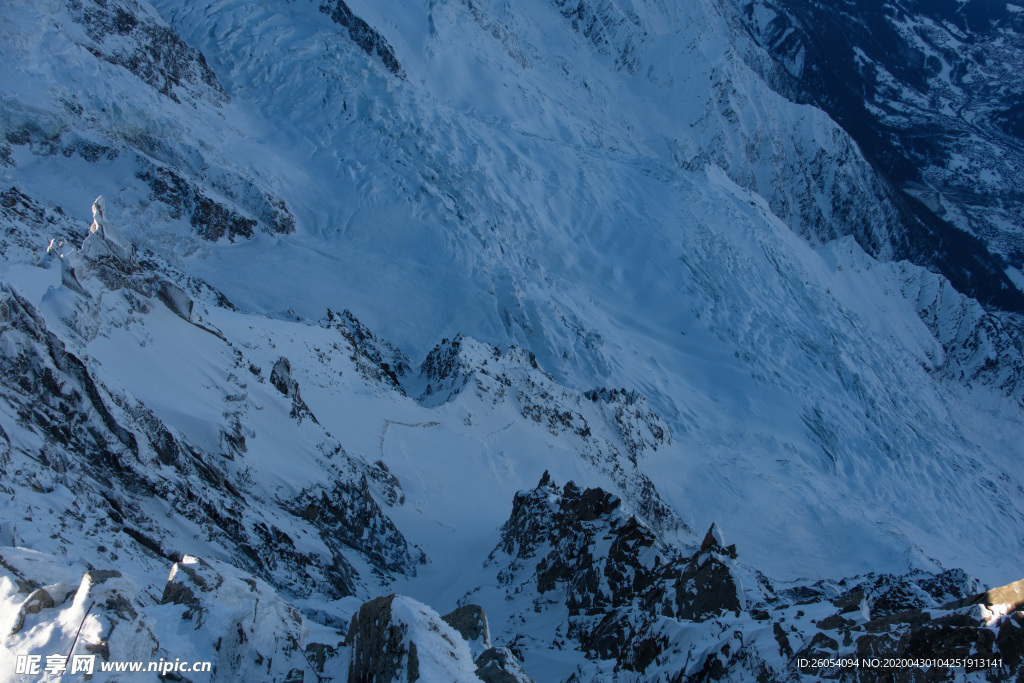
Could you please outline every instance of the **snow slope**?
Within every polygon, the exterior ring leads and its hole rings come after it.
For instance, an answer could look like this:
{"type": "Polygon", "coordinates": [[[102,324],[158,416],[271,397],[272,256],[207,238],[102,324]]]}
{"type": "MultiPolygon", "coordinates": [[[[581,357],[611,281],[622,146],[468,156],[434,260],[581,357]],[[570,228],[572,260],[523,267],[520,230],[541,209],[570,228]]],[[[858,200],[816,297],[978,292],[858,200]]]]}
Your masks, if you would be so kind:
{"type": "MultiPolygon", "coordinates": [[[[746,65],[717,4],[541,2],[216,3],[82,3],[8,3],[0,12],[3,59],[23,67],[0,77],[3,246],[4,320],[3,487],[11,532],[0,557],[41,553],[39,586],[77,581],[84,568],[119,568],[142,589],[123,588],[138,616],[191,606],[168,582],[170,567],[197,556],[221,576],[258,578],[258,592],[296,609],[293,639],[270,674],[284,680],[316,643],[321,673],[349,667],[345,626],[364,600],[396,591],[444,613],[478,593],[500,604],[489,562],[517,492],[533,488],[543,475],[614,494],[677,558],[697,550],[700,532],[716,521],[742,551],[743,566],[783,582],[961,568],[989,587],[1020,579],[1024,510],[1020,451],[1024,336],[1012,316],[995,315],[922,266],[888,260],[900,226],[881,183],[849,137],[820,110],[783,100],[746,65]],[[85,232],[92,201],[104,194],[107,222],[135,248],[134,257],[85,232]],[[32,411],[42,395],[52,411],[32,411]]],[[[577,643],[564,653],[534,643],[517,653],[559,662],[530,675],[557,681],[583,665],[595,677],[609,665],[577,643]]],[[[561,607],[535,611],[485,604],[502,637],[563,626],[561,607]]],[[[8,558],[7,606],[32,572],[8,558]]],[[[177,636],[160,620],[148,633],[171,656],[177,636]]],[[[32,648],[58,641],[44,611],[32,648]]]]}

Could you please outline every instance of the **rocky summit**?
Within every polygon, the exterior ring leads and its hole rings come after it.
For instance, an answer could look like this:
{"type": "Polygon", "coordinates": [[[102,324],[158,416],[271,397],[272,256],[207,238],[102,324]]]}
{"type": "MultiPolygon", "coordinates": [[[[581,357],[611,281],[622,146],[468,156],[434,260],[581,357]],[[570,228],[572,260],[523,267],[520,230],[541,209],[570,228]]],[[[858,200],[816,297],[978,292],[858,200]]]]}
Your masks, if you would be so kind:
{"type": "Polygon", "coordinates": [[[854,0],[828,6],[802,0],[297,0],[177,2],[170,0],[5,0],[0,14],[0,370],[0,681],[643,683],[706,681],[1024,681],[1024,195],[1022,179],[1024,8],[1013,3],[854,0]]]}

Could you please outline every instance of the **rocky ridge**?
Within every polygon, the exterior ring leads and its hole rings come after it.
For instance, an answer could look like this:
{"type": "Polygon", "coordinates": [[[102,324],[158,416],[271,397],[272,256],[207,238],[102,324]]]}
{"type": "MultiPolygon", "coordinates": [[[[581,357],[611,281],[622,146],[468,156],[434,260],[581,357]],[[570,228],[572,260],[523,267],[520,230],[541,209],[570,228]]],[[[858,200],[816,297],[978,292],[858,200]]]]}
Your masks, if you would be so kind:
{"type": "MultiPolygon", "coordinates": [[[[605,673],[614,681],[954,680],[965,671],[979,680],[1016,681],[1024,672],[1024,596],[1020,582],[978,594],[976,582],[958,569],[935,574],[918,571],[900,575],[865,575],[834,581],[777,583],[740,561],[735,545],[725,545],[721,531],[713,524],[695,552],[665,545],[651,528],[623,509],[621,500],[599,489],[580,490],[572,481],[559,488],[546,473],[535,489],[517,494],[500,543],[488,560],[507,599],[522,610],[547,613],[558,622],[553,630],[515,638],[527,664],[546,636],[562,647],[574,644],[588,659],[615,664],[605,673]],[[921,662],[920,666],[897,664],[871,664],[875,660],[921,662]]],[[[591,680],[591,670],[581,667],[571,681],[591,680]]]]}

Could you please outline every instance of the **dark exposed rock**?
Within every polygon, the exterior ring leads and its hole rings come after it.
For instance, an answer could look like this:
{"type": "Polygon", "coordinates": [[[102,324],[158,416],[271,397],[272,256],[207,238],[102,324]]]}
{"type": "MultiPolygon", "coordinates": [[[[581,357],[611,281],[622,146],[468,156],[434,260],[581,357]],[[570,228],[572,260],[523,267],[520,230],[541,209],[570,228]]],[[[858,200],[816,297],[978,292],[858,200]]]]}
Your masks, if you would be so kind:
{"type": "Polygon", "coordinates": [[[856,622],[850,619],[846,619],[841,616],[841,614],[835,614],[818,621],[816,626],[820,629],[825,630],[834,630],[842,628],[847,628],[853,626],[856,622]]]}
{"type": "Polygon", "coordinates": [[[935,575],[925,575],[914,579],[915,583],[930,596],[939,606],[952,601],[977,592],[978,582],[961,569],[950,569],[935,575]]]}
{"type": "Polygon", "coordinates": [[[726,611],[739,612],[745,608],[741,585],[729,563],[736,555],[735,546],[723,547],[716,525],[712,525],[706,535],[699,552],[691,558],[674,584],[676,615],[685,620],[702,621],[726,611]]]}
{"type": "Polygon", "coordinates": [[[636,14],[631,11],[623,11],[614,2],[586,0],[551,0],[563,16],[570,21],[573,28],[589,40],[599,52],[613,57],[617,67],[622,68],[630,73],[634,73],[641,67],[640,48],[647,33],[636,14]]]}
{"type": "Polygon", "coordinates": [[[281,357],[274,364],[270,377],[271,384],[285,396],[292,399],[291,416],[301,422],[303,418],[308,418],[318,424],[317,420],[300,396],[298,382],[291,376],[291,365],[287,358],[281,357]]]}
{"type": "Polygon", "coordinates": [[[142,169],[135,174],[150,187],[151,198],[167,205],[171,217],[175,219],[187,218],[198,236],[213,242],[226,237],[231,241],[252,238],[255,228],[261,224],[266,232],[281,234],[293,233],[295,229],[295,219],[286,203],[281,199],[258,189],[252,182],[240,177],[222,178],[214,184],[228,198],[250,214],[246,215],[224,202],[213,199],[194,182],[168,167],[143,162],[142,169]]]}
{"type": "Polygon", "coordinates": [[[83,363],[66,349],[63,343],[47,329],[45,323],[34,307],[6,285],[0,284],[0,291],[7,294],[8,319],[6,326],[0,328],[0,338],[13,331],[0,358],[0,383],[24,393],[21,418],[64,446],[78,452],[89,453],[96,464],[117,466],[117,453],[126,452],[137,458],[138,444],[135,435],[122,427],[102,399],[100,390],[83,363]]]}
{"type": "MultiPolygon", "coordinates": [[[[809,659],[834,657],[839,648],[839,643],[831,637],[823,633],[817,633],[814,636],[803,650],[799,653],[799,657],[809,659]]],[[[781,631],[781,627],[778,628],[777,633],[781,631]]],[[[791,650],[787,656],[792,656],[791,650]]]]}
{"type": "Polygon", "coordinates": [[[1024,612],[1018,611],[1009,618],[1002,620],[996,638],[996,644],[1004,665],[1011,671],[1024,671],[1024,612]]]}
{"type": "Polygon", "coordinates": [[[350,359],[361,374],[372,382],[385,384],[405,394],[403,381],[411,375],[410,362],[407,356],[389,343],[378,337],[348,310],[338,313],[328,309],[327,314],[328,322],[348,343],[351,349],[350,359]]]}
{"type": "Polygon", "coordinates": [[[317,488],[304,491],[289,504],[292,513],[305,518],[314,526],[325,543],[340,557],[343,548],[352,548],[362,553],[382,574],[391,572],[415,575],[417,566],[427,560],[422,552],[411,548],[403,535],[394,524],[383,512],[372,496],[366,477],[362,475],[357,482],[335,482],[331,489],[317,488]]]}
{"type": "Polygon", "coordinates": [[[421,373],[428,381],[426,393],[431,394],[440,394],[445,393],[449,396],[456,394],[460,389],[468,383],[472,369],[466,368],[460,356],[461,347],[464,338],[460,335],[456,335],[452,340],[444,339],[428,354],[421,367],[421,373]]]}
{"type": "Polygon", "coordinates": [[[253,229],[259,224],[256,220],[245,217],[206,196],[196,196],[190,216],[191,225],[199,236],[210,241],[217,241],[226,235],[232,242],[237,236],[249,240],[253,235],[253,229]]]}
{"type": "Polygon", "coordinates": [[[63,244],[80,243],[88,235],[85,227],[77,221],[73,221],[58,208],[44,206],[17,187],[13,186],[0,192],[0,218],[4,225],[4,231],[0,238],[0,256],[14,262],[18,257],[30,263],[46,245],[45,240],[41,241],[39,235],[47,235],[47,239],[52,239],[54,247],[63,244]]]}
{"type": "MultiPolygon", "coordinates": [[[[402,571],[415,563],[402,537],[370,497],[366,482],[339,488],[320,522],[323,535],[335,552],[324,557],[317,552],[299,551],[286,533],[252,515],[246,520],[247,505],[215,457],[178,438],[147,407],[108,392],[94,380],[83,363],[47,330],[41,317],[19,294],[0,284],[0,296],[8,316],[0,326],[4,352],[0,356],[0,397],[18,413],[21,427],[37,434],[63,453],[73,453],[85,479],[102,482],[103,499],[84,499],[81,504],[105,509],[122,542],[159,558],[173,557],[174,551],[135,502],[150,497],[165,500],[179,515],[236,550],[239,565],[293,594],[308,594],[312,589],[335,598],[353,594],[356,587],[356,573],[340,552],[348,544],[367,553],[384,570],[402,571]]],[[[54,458],[51,467],[66,468],[61,458],[54,458]]]]}
{"type": "Polygon", "coordinates": [[[196,557],[198,567],[193,567],[185,564],[175,563],[159,603],[164,604],[172,604],[186,606],[182,619],[201,619],[203,610],[202,603],[196,594],[198,592],[209,592],[219,587],[219,583],[211,584],[198,569],[210,569],[208,563],[196,557]]]}
{"type": "Polygon", "coordinates": [[[35,614],[40,612],[41,610],[53,607],[55,603],[52,597],[47,590],[40,588],[31,594],[24,604],[23,609],[26,614],[35,614]]]}
{"type": "Polygon", "coordinates": [[[586,397],[592,401],[606,406],[613,414],[613,421],[627,450],[628,457],[635,463],[642,453],[648,450],[655,451],[662,445],[672,443],[666,426],[656,414],[642,395],[635,391],[599,388],[585,393],[586,397]]]}
{"type": "Polygon", "coordinates": [[[77,154],[84,160],[90,163],[97,163],[102,160],[113,160],[117,158],[120,153],[118,149],[105,144],[99,143],[77,136],[73,136],[71,140],[62,146],[61,153],[66,157],[70,157],[77,154]]]}
{"type": "Polygon", "coordinates": [[[853,612],[866,611],[872,620],[912,610],[941,608],[955,599],[964,599],[977,590],[977,582],[961,570],[953,569],[935,575],[918,571],[898,576],[889,574],[869,575],[853,582],[845,591],[831,599],[832,604],[840,610],[839,614],[853,616],[853,612]]]}
{"type": "Polygon", "coordinates": [[[490,648],[484,651],[475,661],[477,665],[476,674],[484,683],[532,683],[532,679],[524,672],[514,654],[507,648],[502,647],[498,648],[490,648]]]}
{"type": "Polygon", "coordinates": [[[717,530],[709,531],[703,549],[687,561],[668,554],[653,531],[634,517],[622,512],[620,499],[599,489],[580,490],[570,481],[560,491],[546,472],[536,490],[517,493],[509,520],[502,528],[502,540],[491,559],[500,551],[510,556],[509,566],[499,573],[499,580],[511,584],[533,563],[537,591],[542,594],[563,589],[569,616],[568,635],[578,641],[589,657],[616,660],[621,668],[642,672],[663,652],[664,640],[650,630],[662,615],[693,621],[701,621],[744,609],[742,589],[730,564],[735,557],[735,547],[722,548],[717,530]]]}
{"type": "Polygon", "coordinates": [[[382,681],[414,682],[421,679],[421,660],[427,657],[444,666],[458,665],[471,666],[472,662],[455,646],[459,635],[445,624],[438,615],[425,606],[396,594],[371,600],[363,604],[352,619],[346,640],[351,652],[348,680],[354,683],[376,683],[382,681]]]}
{"type": "Polygon", "coordinates": [[[1014,604],[1020,587],[1015,584],[970,596],[975,582],[959,569],[935,575],[917,570],[903,575],[870,575],[836,582],[792,583],[776,591],[762,576],[748,593],[743,589],[735,546],[726,545],[717,526],[712,525],[695,554],[688,558],[670,555],[650,529],[623,512],[617,498],[597,489],[581,490],[570,482],[560,489],[546,472],[535,489],[517,494],[500,543],[488,561],[508,565],[497,574],[511,596],[521,593],[532,582],[540,596],[534,609],[563,600],[568,616],[565,632],[588,658],[614,662],[617,671],[633,671],[652,680],[691,681],[744,680],[771,681],[795,680],[902,681],[948,680],[951,669],[814,668],[838,658],[955,659],[969,657],[991,661],[1003,657],[1004,667],[984,670],[985,680],[1012,681],[1024,671],[1024,612],[1001,615],[974,605],[1014,604]],[[939,606],[951,596],[961,596],[960,605],[939,606]],[[686,634],[682,644],[672,639],[675,628],[686,634]],[[763,631],[770,621],[770,637],[750,636],[763,631]]]}
{"type": "Polygon", "coordinates": [[[913,609],[891,614],[868,621],[862,625],[863,630],[874,633],[888,631],[895,625],[907,624],[913,626],[921,624],[931,620],[931,614],[917,609],[913,609]]]}
{"type": "Polygon", "coordinates": [[[393,50],[384,37],[362,19],[354,14],[344,0],[322,0],[320,7],[320,11],[330,16],[333,21],[346,29],[351,40],[359,46],[366,54],[377,57],[381,62],[392,74],[401,75],[402,71],[401,66],[395,55],[393,50]]]}
{"type": "Polygon", "coordinates": [[[444,621],[458,631],[463,638],[470,642],[479,641],[484,648],[490,648],[491,639],[486,614],[480,605],[465,605],[441,617],[444,621]]]}
{"type": "Polygon", "coordinates": [[[181,94],[193,98],[204,98],[216,103],[226,101],[227,97],[201,52],[187,45],[176,32],[156,17],[143,13],[137,5],[119,0],[83,0],[68,6],[72,20],[82,25],[90,42],[86,47],[96,56],[126,69],[148,85],[175,102],[180,102],[181,94]]]}

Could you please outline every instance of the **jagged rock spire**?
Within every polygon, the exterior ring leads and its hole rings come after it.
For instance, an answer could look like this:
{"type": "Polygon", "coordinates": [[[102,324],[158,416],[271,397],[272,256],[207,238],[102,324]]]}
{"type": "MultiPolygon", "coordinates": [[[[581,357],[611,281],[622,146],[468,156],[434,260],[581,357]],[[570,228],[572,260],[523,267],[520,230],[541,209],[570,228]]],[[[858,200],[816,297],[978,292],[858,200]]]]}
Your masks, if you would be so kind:
{"type": "Polygon", "coordinates": [[[90,232],[93,233],[99,232],[100,236],[106,238],[104,211],[105,205],[104,197],[100,194],[92,204],[93,222],[90,227],[90,232]]]}

